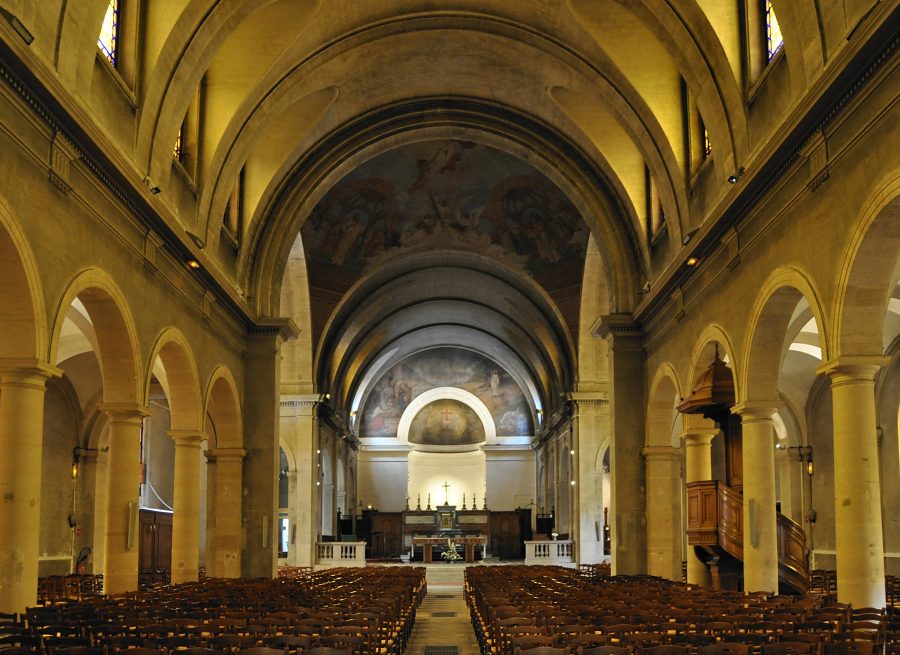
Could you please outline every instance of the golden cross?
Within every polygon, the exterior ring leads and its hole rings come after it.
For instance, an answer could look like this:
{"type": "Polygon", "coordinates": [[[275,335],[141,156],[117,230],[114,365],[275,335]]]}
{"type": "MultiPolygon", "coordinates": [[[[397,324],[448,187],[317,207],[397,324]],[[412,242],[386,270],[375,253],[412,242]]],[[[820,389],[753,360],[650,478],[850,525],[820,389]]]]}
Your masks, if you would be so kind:
{"type": "Polygon", "coordinates": [[[446,480],[444,485],[441,486],[445,489],[445,505],[448,505],[448,490],[450,486],[447,482],[446,480]]]}

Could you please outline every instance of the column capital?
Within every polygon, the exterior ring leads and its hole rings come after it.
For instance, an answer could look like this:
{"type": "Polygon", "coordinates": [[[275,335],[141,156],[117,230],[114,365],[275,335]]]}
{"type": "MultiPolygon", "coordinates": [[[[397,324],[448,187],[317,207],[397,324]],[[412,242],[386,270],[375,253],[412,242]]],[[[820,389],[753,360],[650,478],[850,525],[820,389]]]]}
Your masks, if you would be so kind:
{"type": "Polygon", "coordinates": [[[686,447],[694,446],[707,445],[711,444],[712,440],[721,432],[717,429],[713,430],[693,429],[684,431],[679,436],[686,447]]]}
{"type": "Polygon", "coordinates": [[[740,415],[743,422],[758,421],[771,421],[775,413],[785,404],[779,400],[764,400],[762,401],[747,401],[734,405],[730,410],[732,414],[740,415]]]}
{"type": "Polygon", "coordinates": [[[173,441],[176,447],[195,447],[199,448],[206,436],[202,431],[196,430],[170,430],[166,433],[173,441]]]}
{"type": "Polygon", "coordinates": [[[573,391],[568,394],[568,397],[575,403],[583,405],[609,405],[608,392],[593,392],[573,391]]]}
{"type": "Polygon", "coordinates": [[[838,383],[856,381],[873,381],[879,370],[890,362],[890,358],[882,355],[863,355],[859,356],[842,356],[823,363],[816,370],[816,374],[827,375],[832,379],[833,384],[838,383]]]}
{"type": "Polygon", "coordinates": [[[43,385],[50,377],[61,377],[63,372],[57,367],[36,359],[24,359],[2,358],[0,362],[0,384],[33,384],[39,382],[43,385]]]}
{"type": "Polygon", "coordinates": [[[109,419],[118,421],[141,420],[151,414],[149,408],[139,403],[123,402],[103,402],[98,405],[98,410],[106,414],[109,419]]]}
{"type": "Polygon", "coordinates": [[[247,454],[246,450],[242,448],[214,448],[206,450],[206,456],[209,461],[222,462],[241,462],[247,454]]]}
{"type": "Polygon", "coordinates": [[[679,461],[681,458],[681,449],[670,446],[647,446],[642,449],[641,454],[649,461],[679,461]]]}

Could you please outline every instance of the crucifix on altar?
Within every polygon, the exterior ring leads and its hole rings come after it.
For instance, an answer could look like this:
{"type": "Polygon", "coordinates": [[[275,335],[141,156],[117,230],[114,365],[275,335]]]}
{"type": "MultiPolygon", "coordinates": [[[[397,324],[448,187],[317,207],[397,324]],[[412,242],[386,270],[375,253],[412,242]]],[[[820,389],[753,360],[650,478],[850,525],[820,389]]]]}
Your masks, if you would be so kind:
{"type": "Polygon", "coordinates": [[[445,499],[444,506],[449,505],[449,489],[451,485],[445,480],[445,484],[441,485],[444,488],[445,492],[445,499]]]}

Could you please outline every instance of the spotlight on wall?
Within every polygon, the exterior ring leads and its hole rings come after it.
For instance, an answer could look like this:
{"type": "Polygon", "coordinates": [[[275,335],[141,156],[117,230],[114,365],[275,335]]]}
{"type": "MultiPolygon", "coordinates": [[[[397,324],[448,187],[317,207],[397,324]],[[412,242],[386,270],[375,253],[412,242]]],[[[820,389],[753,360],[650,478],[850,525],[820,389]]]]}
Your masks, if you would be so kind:
{"type": "Polygon", "coordinates": [[[727,180],[730,184],[734,184],[738,182],[743,176],[745,171],[744,167],[740,167],[737,171],[728,177],[727,180]]]}
{"type": "Polygon", "coordinates": [[[159,194],[161,190],[157,184],[148,176],[144,176],[146,177],[142,180],[147,187],[151,194],[155,195],[159,194]]]}
{"type": "Polygon", "coordinates": [[[699,228],[695,228],[683,234],[682,241],[682,245],[687,245],[697,233],[699,230],[699,228]]]}
{"type": "Polygon", "coordinates": [[[193,270],[197,270],[201,268],[201,263],[197,260],[192,258],[185,260],[185,264],[189,269],[193,270]]]}
{"type": "Polygon", "coordinates": [[[19,19],[19,18],[5,9],[0,8],[0,13],[7,21],[27,46],[33,42],[34,38],[32,34],[19,19]]]}
{"type": "Polygon", "coordinates": [[[689,257],[686,261],[686,264],[691,267],[695,266],[699,263],[699,259],[696,257],[691,256],[693,257],[689,257]]]}

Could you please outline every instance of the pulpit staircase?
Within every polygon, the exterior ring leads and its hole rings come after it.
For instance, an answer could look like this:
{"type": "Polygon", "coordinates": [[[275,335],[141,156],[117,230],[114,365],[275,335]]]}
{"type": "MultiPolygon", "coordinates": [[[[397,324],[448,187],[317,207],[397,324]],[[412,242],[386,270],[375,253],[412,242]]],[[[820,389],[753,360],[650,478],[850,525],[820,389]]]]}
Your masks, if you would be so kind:
{"type": "MultiPolygon", "coordinates": [[[[743,506],[743,496],[741,492],[730,487],[722,481],[711,480],[687,483],[688,526],[687,531],[689,545],[694,546],[697,556],[709,566],[715,588],[740,589],[742,580],[744,531],[743,506]]],[[[806,554],[806,539],[804,531],[797,523],[779,512],[777,516],[777,536],[779,593],[806,594],[809,588],[809,573],[806,554]]]]}

